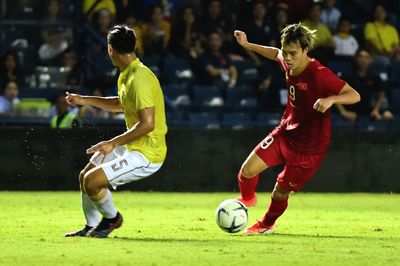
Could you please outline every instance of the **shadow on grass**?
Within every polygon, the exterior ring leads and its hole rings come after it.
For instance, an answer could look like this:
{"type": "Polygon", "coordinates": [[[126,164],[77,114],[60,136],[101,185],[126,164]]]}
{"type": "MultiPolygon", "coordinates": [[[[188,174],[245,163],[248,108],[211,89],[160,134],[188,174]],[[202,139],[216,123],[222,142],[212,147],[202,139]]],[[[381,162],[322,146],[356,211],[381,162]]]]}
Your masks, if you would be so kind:
{"type": "Polygon", "coordinates": [[[275,242],[278,240],[286,241],[292,239],[303,239],[307,238],[314,239],[326,240],[331,239],[342,239],[365,240],[396,240],[397,238],[380,237],[378,236],[374,237],[360,236],[350,236],[330,235],[296,234],[292,234],[276,233],[271,235],[247,235],[235,234],[222,236],[221,238],[198,239],[192,238],[166,237],[140,237],[142,236],[134,237],[124,237],[116,236],[112,239],[116,240],[125,241],[152,242],[167,242],[165,243],[179,242],[208,243],[213,242],[226,242],[228,243],[233,241],[238,242],[248,243],[249,239],[254,240],[265,242],[275,242]]]}

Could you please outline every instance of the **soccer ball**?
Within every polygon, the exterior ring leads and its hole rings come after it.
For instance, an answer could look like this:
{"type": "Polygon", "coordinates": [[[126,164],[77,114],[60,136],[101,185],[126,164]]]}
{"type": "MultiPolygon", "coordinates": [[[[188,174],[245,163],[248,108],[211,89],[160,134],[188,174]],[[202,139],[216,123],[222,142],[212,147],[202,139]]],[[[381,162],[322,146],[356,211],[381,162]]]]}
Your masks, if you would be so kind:
{"type": "Polygon", "coordinates": [[[224,231],[230,233],[236,233],[242,230],[246,225],[248,221],[248,211],[245,205],[239,201],[234,199],[229,199],[224,201],[217,207],[215,217],[216,215],[216,222],[219,227],[224,231]]]}

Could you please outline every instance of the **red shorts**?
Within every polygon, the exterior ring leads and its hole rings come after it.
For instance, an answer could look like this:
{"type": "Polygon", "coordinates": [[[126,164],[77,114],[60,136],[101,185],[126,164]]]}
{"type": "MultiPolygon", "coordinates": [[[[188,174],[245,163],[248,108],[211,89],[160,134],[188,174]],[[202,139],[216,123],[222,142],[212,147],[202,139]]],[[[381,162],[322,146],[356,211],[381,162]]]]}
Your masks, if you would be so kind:
{"type": "Polygon", "coordinates": [[[322,163],[325,155],[306,155],[299,153],[293,149],[287,141],[284,136],[278,135],[269,135],[255,147],[254,152],[265,162],[268,167],[272,167],[285,162],[284,170],[278,175],[277,182],[284,190],[298,192],[316,173],[322,163]]]}

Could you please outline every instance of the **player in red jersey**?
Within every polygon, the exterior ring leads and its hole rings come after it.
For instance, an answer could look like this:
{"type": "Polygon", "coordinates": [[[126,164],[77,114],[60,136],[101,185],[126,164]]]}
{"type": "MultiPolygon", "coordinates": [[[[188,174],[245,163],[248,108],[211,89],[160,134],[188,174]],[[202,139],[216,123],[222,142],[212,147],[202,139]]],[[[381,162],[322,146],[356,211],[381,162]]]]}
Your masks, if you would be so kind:
{"type": "Polygon", "coordinates": [[[331,128],[330,113],[330,107],[334,104],[353,104],[360,101],[360,96],[355,90],[316,60],[308,57],[307,52],[312,49],[315,43],[315,32],[300,24],[290,24],[281,31],[281,49],[249,43],[245,33],[240,31],[235,31],[234,34],[239,44],[246,49],[256,52],[267,58],[278,62],[285,71],[288,94],[288,102],[280,124],[263,140],[253,150],[243,164],[238,175],[238,180],[241,196],[237,198],[249,207],[255,206],[257,199],[255,191],[258,181],[259,173],[278,164],[285,163],[284,169],[278,176],[276,184],[271,196],[271,201],[268,210],[262,219],[246,229],[245,234],[265,234],[272,233],[275,229],[275,221],[281,216],[288,206],[288,198],[291,191],[299,191],[315,174],[321,165],[329,145],[331,128]]]}

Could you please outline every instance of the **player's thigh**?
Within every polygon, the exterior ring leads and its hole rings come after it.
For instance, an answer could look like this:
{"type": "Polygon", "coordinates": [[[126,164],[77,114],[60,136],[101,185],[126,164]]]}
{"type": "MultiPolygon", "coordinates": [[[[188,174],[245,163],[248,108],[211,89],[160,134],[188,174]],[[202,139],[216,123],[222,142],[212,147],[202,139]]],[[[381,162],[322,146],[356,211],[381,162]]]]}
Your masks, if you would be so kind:
{"type": "Polygon", "coordinates": [[[100,189],[109,186],[109,182],[105,173],[101,166],[98,166],[91,169],[87,172],[85,173],[84,178],[83,184],[86,192],[90,195],[94,195],[97,194],[100,189]]]}
{"type": "Polygon", "coordinates": [[[242,166],[241,171],[242,175],[246,177],[252,177],[267,169],[268,167],[272,167],[282,162],[282,158],[280,150],[279,137],[276,137],[269,135],[259,143],[250,154],[245,161],[242,166]]]}
{"type": "Polygon", "coordinates": [[[268,168],[267,164],[253,151],[252,151],[242,165],[241,170],[241,175],[242,175],[247,178],[251,178],[255,176],[268,168]]]}

